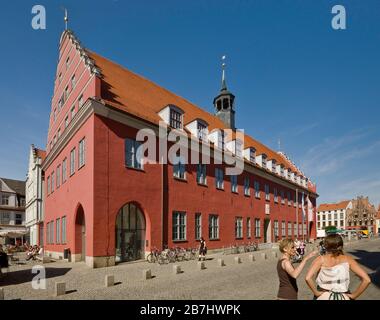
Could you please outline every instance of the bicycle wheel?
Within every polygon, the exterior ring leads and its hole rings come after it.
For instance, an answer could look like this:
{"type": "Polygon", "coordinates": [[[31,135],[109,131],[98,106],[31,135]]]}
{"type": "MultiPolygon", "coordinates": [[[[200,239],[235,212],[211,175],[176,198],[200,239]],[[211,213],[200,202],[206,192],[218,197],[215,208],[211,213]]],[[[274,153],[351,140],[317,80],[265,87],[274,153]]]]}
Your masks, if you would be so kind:
{"type": "Polygon", "coordinates": [[[148,263],[153,263],[155,259],[154,255],[151,253],[147,256],[146,260],[147,258],[148,263]]]}

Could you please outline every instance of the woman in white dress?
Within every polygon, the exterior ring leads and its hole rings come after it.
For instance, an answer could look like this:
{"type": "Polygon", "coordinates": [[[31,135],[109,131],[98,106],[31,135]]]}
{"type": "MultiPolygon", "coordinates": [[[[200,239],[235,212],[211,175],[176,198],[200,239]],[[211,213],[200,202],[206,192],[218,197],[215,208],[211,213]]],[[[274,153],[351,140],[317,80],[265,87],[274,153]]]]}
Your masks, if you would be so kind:
{"type": "Polygon", "coordinates": [[[306,282],[314,294],[316,300],[345,300],[356,299],[364,292],[371,282],[369,276],[357,262],[350,256],[343,254],[343,240],[341,236],[337,234],[332,234],[325,237],[324,244],[326,254],[320,256],[314,260],[306,275],[306,282]],[[356,274],[361,279],[361,283],[355,291],[350,292],[349,288],[350,280],[350,270],[356,274]],[[316,286],[313,279],[317,273],[316,286]]]}

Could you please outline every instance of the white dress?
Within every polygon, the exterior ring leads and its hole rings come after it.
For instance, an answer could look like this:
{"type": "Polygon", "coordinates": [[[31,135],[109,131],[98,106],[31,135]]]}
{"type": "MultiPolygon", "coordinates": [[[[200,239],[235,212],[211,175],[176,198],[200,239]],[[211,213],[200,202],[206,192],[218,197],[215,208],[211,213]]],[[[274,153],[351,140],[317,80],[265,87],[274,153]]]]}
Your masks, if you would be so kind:
{"type": "Polygon", "coordinates": [[[350,278],[350,274],[349,272],[350,268],[348,262],[343,262],[331,267],[324,267],[322,266],[316,280],[317,285],[321,288],[328,291],[321,295],[317,300],[325,300],[331,299],[331,292],[337,293],[341,293],[343,294],[339,296],[342,297],[346,300],[350,299],[345,295],[343,293],[347,293],[349,290],[350,278]]]}

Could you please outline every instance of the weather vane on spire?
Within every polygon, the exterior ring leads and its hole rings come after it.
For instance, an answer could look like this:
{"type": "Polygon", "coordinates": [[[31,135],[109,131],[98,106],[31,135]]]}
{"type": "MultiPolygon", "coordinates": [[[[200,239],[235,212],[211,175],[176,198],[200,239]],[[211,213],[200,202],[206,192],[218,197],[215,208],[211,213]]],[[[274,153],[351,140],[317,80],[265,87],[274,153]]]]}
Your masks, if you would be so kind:
{"type": "Polygon", "coordinates": [[[222,58],[222,86],[221,90],[225,90],[227,89],[226,84],[225,76],[225,72],[226,62],[225,64],[226,55],[223,55],[222,58]]]}
{"type": "Polygon", "coordinates": [[[69,29],[68,28],[68,19],[69,21],[68,17],[68,13],[66,8],[61,8],[63,9],[65,13],[64,17],[65,25],[65,30],[69,29]]]}

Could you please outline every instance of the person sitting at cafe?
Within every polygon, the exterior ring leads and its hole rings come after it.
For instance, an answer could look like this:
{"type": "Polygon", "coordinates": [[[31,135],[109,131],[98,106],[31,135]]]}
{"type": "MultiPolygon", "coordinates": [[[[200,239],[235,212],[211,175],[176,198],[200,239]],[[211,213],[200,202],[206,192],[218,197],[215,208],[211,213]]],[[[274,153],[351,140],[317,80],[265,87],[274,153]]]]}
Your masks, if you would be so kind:
{"type": "Polygon", "coordinates": [[[8,268],[9,264],[8,263],[8,255],[4,252],[3,247],[0,243],[0,268],[8,268]]]}

